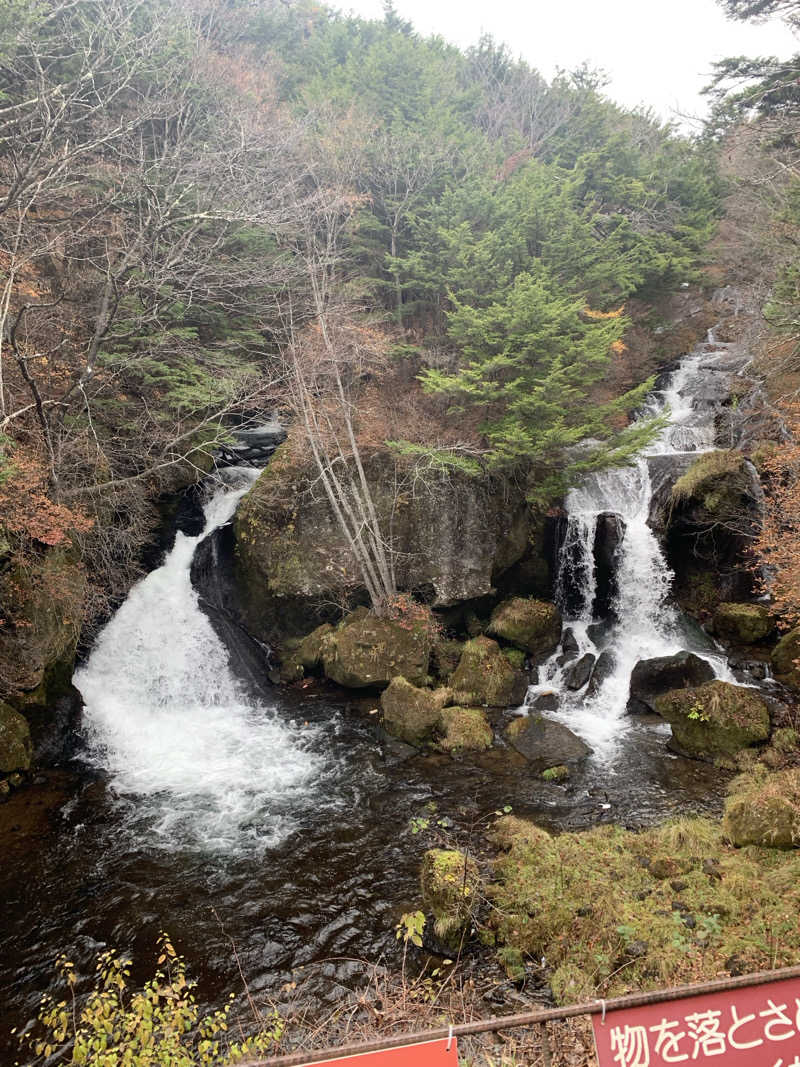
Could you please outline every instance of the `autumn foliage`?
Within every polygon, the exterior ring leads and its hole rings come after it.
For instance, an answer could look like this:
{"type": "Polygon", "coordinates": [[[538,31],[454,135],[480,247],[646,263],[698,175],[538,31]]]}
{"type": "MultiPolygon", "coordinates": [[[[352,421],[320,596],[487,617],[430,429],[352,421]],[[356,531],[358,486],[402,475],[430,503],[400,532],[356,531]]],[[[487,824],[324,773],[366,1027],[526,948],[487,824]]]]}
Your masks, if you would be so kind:
{"type": "Polygon", "coordinates": [[[795,402],[783,408],[784,419],[792,439],[771,451],[761,463],[762,475],[768,487],[763,527],[755,548],[761,568],[766,567],[766,573],[762,579],[763,586],[772,596],[783,625],[790,628],[800,622],[800,403],[795,402]]]}
{"type": "Polygon", "coordinates": [[[94,522],[82,512],[53,501],[48,494],[48,479],[46,466],[35,455],[18,447],[13,453],[0,481],[0,525],[6,533],[19,540],[21,548],[33,542],[45,546],[55,547],[61,544],[73,533],[88,533],[94,522]]]}

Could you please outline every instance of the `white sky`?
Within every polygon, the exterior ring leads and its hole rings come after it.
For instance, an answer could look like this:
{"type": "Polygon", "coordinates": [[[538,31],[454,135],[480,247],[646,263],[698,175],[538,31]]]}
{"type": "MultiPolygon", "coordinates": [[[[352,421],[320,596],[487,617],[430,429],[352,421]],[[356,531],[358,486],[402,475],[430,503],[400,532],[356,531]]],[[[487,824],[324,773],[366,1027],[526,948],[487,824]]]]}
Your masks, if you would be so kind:
{"type": "MultiPolygon", "coordinates": [[[[713,60],[732,55],[792,55],[800,46],[780,21],[759,25],[727,21],[715,0],[527,0],[394,0],[398,14],[411,21],[422,35],[437,34],[463,47],[476,43],[482,32],[488,32],[549,77],[558,67],[573,69],[586,59],[592,66],[601,67],[612,77],[606,93],[626,106],[650,105],[665,118],[705,114],[708,104],[698,91],[708,82],[713,60]]],[[[339,8],[372,18],[382,18],[382,0],[337,0],[339,8]]]]}

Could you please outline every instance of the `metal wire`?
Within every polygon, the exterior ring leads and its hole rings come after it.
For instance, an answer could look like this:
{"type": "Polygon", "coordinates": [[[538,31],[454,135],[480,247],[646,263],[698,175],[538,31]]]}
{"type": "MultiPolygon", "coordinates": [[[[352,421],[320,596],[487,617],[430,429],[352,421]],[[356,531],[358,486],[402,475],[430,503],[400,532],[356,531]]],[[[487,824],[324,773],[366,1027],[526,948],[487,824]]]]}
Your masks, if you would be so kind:
{"type": "Polygon", "coordinates": [[[263,1060],[248,1061],[240,1067],[299,1067],[303,1065],[320,1063],[337,1058],[387,1050],[413,1044],[446,1039],[451,1035],[459,1037],[531,1026],[555,1020],[559,1020],[682,999],[697,995],[721,992],[793,978],[800,978],[800,965],[788,968],[714,980],[704,983],[682,986],[664,990],[630,994],[616,998],[481,1020],[415,1033],[404,1033],[372,1041],[318,1050],[308,1050],[263,1060]]]}

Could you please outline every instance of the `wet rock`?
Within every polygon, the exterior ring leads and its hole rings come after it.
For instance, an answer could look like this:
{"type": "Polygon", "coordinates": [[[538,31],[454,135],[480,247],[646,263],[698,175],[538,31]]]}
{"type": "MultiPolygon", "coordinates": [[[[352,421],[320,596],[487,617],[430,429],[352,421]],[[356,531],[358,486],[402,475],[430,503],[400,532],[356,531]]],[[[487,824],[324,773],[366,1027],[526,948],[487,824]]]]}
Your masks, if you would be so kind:
{"type": "Polygon", "coordinates": [[[759,603],[737,603],[723,602],[716,608],[713,618],[713,631],[723,641],[741,645],[753,645],[767,638],[775,630],[775,620],[767,606],[759,603]]]}
{"type": "Polygon", "coordinates": [[[517,718],[506,730],[505,735],[510,745],[526,758],[535,770],[542,771],[562,765],[568,766],[578,764],[588,757],[592,750],[578,737],[566,727],[561,724],[537,715],[517,718]]]}
{"type": "Polygon", "coordinates": [[[437,743],[437,748],[451,754],[468,751],[482,751],[491,747],[493,739],[492,730],[482,709],[478,708],[467,708],[455,706],[442,708],[439,719],[439,728],[443,735],[437,743]]]}
{"type": "Polygon", "coordinates": [[[28,723],[22,715],[6,704],[0,702],[0,773],[8,774],[17,771],[26,771],[30,768],[33,749],[28,723]]]}
{"type": "Polygon", "coordinates": [[[617,577],[618,557],[619,549],[625,534],[625,524],[621,517],[612,513],[604,513],[598,516],[593,551],[595,565],[596,591],[593,609],[594,617],[605,618],[612,614],[613,605],[618,593],[617,577]]]}
{"type": "Polygon", "coordinates": [[[577,661],[567,673],[565,677],[565,683],[568,689],[575,691],[579,690],[585,686],[589,680],[597,658],[591,653],[586,653],[577,661]]]}
{"type": "Polygon", "coordinates": [[[284,657],[281,663],[280,679],[284,681],[291,681],[313,673],[321,667],[324,638],[334,630],[333,626],[327,622],[316,628],[301,641],[297,648],[284,657]]]}
{"type": "Polygon", "coordinates": [[[557,693],[553,692],[545,692],[536,695],[529,706],[531,710],[539,712],[558,710],[559,700],[557,693]]]}
{"type": "Polygon", "coordinates": [[[747,683],[753,681],[764,681],[771,673],[769,661],[754,659],[741,656],[731,656],[728,660],[728,665],[738,680],[747,683]]]}
{"type": "Polygon", "coordinates": [[[672,690],[701,685],[714,679],[714,671],[710,663],[690,652],[680,652],[673,656],[653,658],[639,661],[631,674],[629,696],[627,707],[628,713],[637,713],[656,710],[655,703],[657,697],[672,690]]]}
{"type": "Polygon", "coordinates": [[[587,628],[587,635],[597,648],[601,648],[606,641],[611,631],[611,626],[609,620],[590,624],[587,628]]]}
{"type": "Polygon", "coordinates": [[[766,740],[770,732],[770,721],[768,708],[764,700],[753,690],[718,680],[698,687],[676,690],[659,697],[655,700],[655,711],[670,723],[672,734],[670,746],[680,753],[691,757],[712,761],[720,757],[732,756],[743,749],[766,740]]]}
{"type": "Polygon", "coordinates": [[[612,676],[616,667],[616,656],[609,650],[605,650],[598,656],[592,673],[587,692],[588,695],[592,696],[596,694],[607,679],[612,676]]]}
{"type": "Polygon", "coordinates": [[[434,626],[423,616],[408,622],[376,617],[368,611],[354,612],[334,630],[323,637],[321,653],[326,677],[340,685],[349,688],[384,687],[399,674],[413,684],[423,684],[427,679],[434,626]]]}
{"type": "Polygon", "coordinates": [[[499,604],[493,611],[487,633],[513,645],[534,657],[544,659],[551,655],[558,646],[562,629],[562,622],[560,612],[554,604],[546,601],[514,597],[499,604]]]}
{"type": "Polygon", "coordinates": [[[580,649],[579,644],[572,628],[566,628],[563,633],[561,643],[562,654],[574,659],[579,653],[580,649]]]}
{"type": "Polygon", "coordinates": [[[442,709],[452,696],[450,689],[433,690],[415,687],[404,678],[399,676],[394,678],[381,695],[384,729],[392,736],[406,743],[419,748],[432,741],[439,727],[442,709]]]}
{"type": "Polygon", "coordinates": [[[436,641],[432,649],[431,670],[435,677],[444,682],[448,682],[451,676],[456,669],[464,649],[464,642],[452,639],[442,638],[436,641]]]}
{"type": "Polygon", "coordinates": [[[524,701],[528,686],[526,674],[512,667],[496,642],[487,637],[480,636],[469,641],[465,644],[459,664],[450,681],[454,694],[454,702],[464,706],[488,706],[501,707],[518,706],[524,701]]]}
{"type": "Polygon", "coordinates": [[[772,663],[776,675],[783,683],[796,689],[800,689],[800,669],[797,665],[797,661],[800,660],[800,626],[785,634],[780,640],[772,652],[772,663]]]}
{"type": "Polygon", "coordinates": [[[791,768],[786,770],[760,774],[754,777],[736,779],[731,795],[726,802],[722,830],[735,846],[756,845],[768,848],[787,849],[800,847],[800,769],[791,768]]]}

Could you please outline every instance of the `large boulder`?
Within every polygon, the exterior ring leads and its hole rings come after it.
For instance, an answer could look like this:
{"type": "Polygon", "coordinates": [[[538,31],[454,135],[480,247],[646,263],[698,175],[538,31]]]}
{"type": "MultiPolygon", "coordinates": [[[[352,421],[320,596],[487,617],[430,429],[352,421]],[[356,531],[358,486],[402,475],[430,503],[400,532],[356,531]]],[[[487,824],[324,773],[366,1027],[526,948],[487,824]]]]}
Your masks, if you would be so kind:
{"type": "Polygon", "coordinates": [[[312,673],[322,665],[322,656],[325,638],[333,632],[333,626],[328,623],[323,623],[306,636],[290,654],[284,657],[281,666],[281,676],[285,681],[290,681],[312,673]]]}
{"type": "Polygon", "coordinates": [[[524,672],[514,668],[503,654],[498,644],[484,635],[468,641],[465,645],[458,667],[451,677],[450,686],[454,693],[454,702],[464,706],[474,706],[478,705],[500,707],[519,706],[525,698],[528,682],[524,672]]]}
{"type": "Polygon", "coordinates": [[[579,764],[593,752],[584,742],[565,726],[535,714],[515,719],[507,729],[505,735],[509,744],[528,760],[534,770],[543,771],[553,767],[579,764]]]}
{"type": "Polygon", "coordinates": [[[418,748],[432,742],[440,727],[442,709],[452,696],[449,689],[430,690],[414,686],[403,677],[394,677],[381,696],[384,729],[394,737],[418,748]]]}
{"type": "Polygon", "coordinates": [[[594,617],[604,618],[612,614],[618,591],[617,574],[619,552],[626,530],[625,522],[620,516],[612,513],[602,513],[598,517],[593,548],[596,588],[593,610],[594,617]]]}
{"type": "Polygon", "coordinates": [[[5,623],[0,629],[0,698],[20,709],[33,705],[48,706],[69,690],[74,664],[76,647],[83,619],[86,584],[84,571],[70,549],[49,549],[39,560],[23,565],[11,566],[0,575],[0,612],[5,623]]]}
{"type": "Polygon", "coordinates": [[[713,680],[715,676],[714,671],[710,663],[693,653],[684,651],[671,656],[653,658],[637,662],[631,675],[627,710],[632,713],[654,711],[656,699],[663,694],[678,689],[702,685],[713,680]]]}
{"type": "Polygon", "coordinates": [[[768,638],[775,628],[775,619],[766,604],[725,602],[716,607],[713,618],[714,633],[723,641],[739,645],[751,645],[768,638]]]}
{"type": "Polygon", "coordinates": [[[672,727],[671,747],[688,756],[711,761],[721,757],[731,757],[743,749],[768,739],[770,731],[770,722],[768,706],[755,690],[720,681],[716,681],[697,687],[676,690],[656,698],[655,709],[672,727]]]}
{"type": "Polygon", "coordinates": [[[722,830],[735,846],[754,845],[781,849],[800,848],[800,769],[791,768],[781,771],[741,777],[732,784],[731,793],[726,803],[722,830]]]}
{"type": "Polygon", "coordinates": [[[560,612],[554,604],[540,600],[514,597],[500,603],[493,611],[487,633],[515,646],[537,659],[545,659],[555,651],[561,638],[562,621],[560,612]]]}
{"type": "Polygon", "coordinates": [[[573,691],[577,691],[584,687],[589,680],[594,666],[596,662],[596,657],[591,653],[585,653],[582,657],[575,662],[566,673],[565,678],[565,684],[567,688],[573,691]]]}
{"type": "Polygon", "coordinates": [[[8,705],[0,702],[0,773],[7,774],[20,771],[27,771],[30,767],[33,749],[28,723],[24,717],[8,705]]]}
{"type": "Polygon", "coordinates": [[[587,696],[595,696],[606,680],[612,676],[616,668],[616,657],[614,653],[607,649],[600,653],[596,660],[587,691],[587,696]]]}
{"type": "Polygon", "coordinates": [[[779,641],[772,652],[772,663],[776,675],[782,682],[795,688],[800,688],[800,626],[786,633],[779,641]]]}
{"type": "Polygon", "coordinates": [[[442,708],[438,724],[442,734],[437,746],[441,751],[451,753],[486,750],[492,746],[493,734],[484,712],[481,708],[467,708],[455,706],[442,708]]]}
{"type": "MultiPolygon", "coordinates": [[[[435,608],[443,608],[494,594],[498,579],[529,558],[541,563],[541,574],[522,579],[525,591],[544,592],[549,586],[550,574],[543,540],[546,529],[525,500],[524,488],[478,480],[454,470],[444,477],[414,475],[414,460],[400,457],[388,449],[378,448],[364,454],[364,467],[381,529],[391,533],[394,570],[399,590],[426,590],[435,608]]],[[[313,622],[332,618],[335,603],[362,603],[366,597],[362,574],[324,494],[319,491],[318,472],[296,428],[278,449],[250,492],[243,499],[235,518],[236,578],[242,610],[249,629],[272,644],[307,632],[313,622]]]]}
{"type": "Polygon", "coordinates": [[[428,678],[429,662],[433,638],[432,620],[423,614],[411,621],[378,617],[363,608],[344,620],[338,627],[322,639],[322,660],[326,677],[340,685],[349,688],[385,687],[396,676],[401,675],[413,684],[424,684],[428,678]]]}

